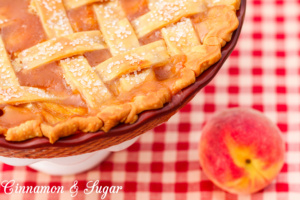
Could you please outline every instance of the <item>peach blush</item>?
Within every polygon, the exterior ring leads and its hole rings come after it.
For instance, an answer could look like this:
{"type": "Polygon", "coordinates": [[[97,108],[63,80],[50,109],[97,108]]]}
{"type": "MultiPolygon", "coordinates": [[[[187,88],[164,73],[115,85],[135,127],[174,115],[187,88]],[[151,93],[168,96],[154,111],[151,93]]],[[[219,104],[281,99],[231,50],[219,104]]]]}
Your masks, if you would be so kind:
{"type": "Polygon", "coordinates": [[[285,149],[281,133],[277,126],[261,113],[257,111],[247,108],[233,108],[215,114],[207,123],[203,129],[199,145],[199,155],[200,163],[204,172],[213,183],[228,192],[242,194],[247,194],[256,192],[264,188],[272,182],[283,166],[285,149]]]}

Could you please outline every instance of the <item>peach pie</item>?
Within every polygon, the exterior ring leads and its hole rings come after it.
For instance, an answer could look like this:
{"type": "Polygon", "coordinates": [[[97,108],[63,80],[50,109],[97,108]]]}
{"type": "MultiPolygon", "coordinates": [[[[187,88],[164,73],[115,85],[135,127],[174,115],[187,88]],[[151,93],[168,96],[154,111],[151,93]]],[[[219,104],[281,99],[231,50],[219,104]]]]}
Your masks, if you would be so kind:
{"type": "Polygon", "coordinates": [[[239,24],[236,13],[240,5],[240,0],[9,0],[0,0],[0,26],[1,32],[0,45],[0,133],[9,141],[21,141],[37,137],[47,137],[52,144],[59,139],[80,132],[95,132],[101,130],[107,132],[112,128],[120,123],[133,124],[138,118],[138,114],[144,111],[162,108],[166,103],[170,102],[173,96],[184,88],[194,83],[197,76],[221,58],[221,49],[231,38],[232,34],[237,28],[239,24]]]}

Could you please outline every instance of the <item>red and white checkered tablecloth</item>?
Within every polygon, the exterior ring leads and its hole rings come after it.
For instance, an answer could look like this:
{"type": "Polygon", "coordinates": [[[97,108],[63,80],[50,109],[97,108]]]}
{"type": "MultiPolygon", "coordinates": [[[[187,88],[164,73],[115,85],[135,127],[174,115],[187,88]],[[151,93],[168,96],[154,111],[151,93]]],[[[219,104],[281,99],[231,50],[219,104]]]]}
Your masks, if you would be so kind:
{"type": "Polygon", "coordinates": [[[132,146],[126,150],[111,154],[105,162],[89,171],[78,175],[57,177],[37,172],[27,167],[14,167],[4,164],[0,164],[0,180],[15,180],[19,185],[32,186],[63,186],[69,189],[77,179],[80,192],[76,197],[72,198],[68,190],[61,194],[4,194],[3,187],[0,187],[0,200],[10,199],[14,200],[23,199],[30,200],[53,199],[79,199],[101,199],[101,195],[94,192],[88,195],[83,193],[86,183],[93,180],[99,180],[102,186],[122,186],[123,190],[117,194],[107,195],[105,199],[122,200],[195,200],[199,199],[266,200],[300,200],[300,194],[300,0],[248,0],[246,16],[242,33],[236,48],[229,59],[211,83],[204,89],[185,107],[166,123],[145,134],[132,146]],[[202,171],[199,164],[197,146],[203,124],[216,111],[235,106],[251,107],[261,111],[277,124],[283,133],[286,144],[286,160],[283,168],[275,181],[268,187],[258,193],[247,196],[240,196],[227,193],[212,184],[202,171]]]}

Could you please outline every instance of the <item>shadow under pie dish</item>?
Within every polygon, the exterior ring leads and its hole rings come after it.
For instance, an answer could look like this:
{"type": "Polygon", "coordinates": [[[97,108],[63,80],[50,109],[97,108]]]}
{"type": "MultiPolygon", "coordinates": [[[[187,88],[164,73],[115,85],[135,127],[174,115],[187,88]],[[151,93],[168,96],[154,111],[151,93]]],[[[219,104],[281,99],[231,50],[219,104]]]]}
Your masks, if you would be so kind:
{"type": "Polygon", "coordinates": [[[0,2],[0,22],[1,34],[0,45],[1,55],[0,64],[1,76],[0,101],[1,105],[0,130],[3,136],[0,140],[0,155],[20,157],[49,157],[75,155],[106,148],[133,138],[165,121],[192,98],[216,73],[232,50],[237,40],[244,15],[245,3],[238,0],[208,1],[192,0],[134,0],[130,1],[72,0],[18,0],[9,2],[0,2]],[[44,149],[55,150],[53,154],[45,153],[44,149]],[[6,148],[14,149],[10,152],[4,152],[6,148]]]}

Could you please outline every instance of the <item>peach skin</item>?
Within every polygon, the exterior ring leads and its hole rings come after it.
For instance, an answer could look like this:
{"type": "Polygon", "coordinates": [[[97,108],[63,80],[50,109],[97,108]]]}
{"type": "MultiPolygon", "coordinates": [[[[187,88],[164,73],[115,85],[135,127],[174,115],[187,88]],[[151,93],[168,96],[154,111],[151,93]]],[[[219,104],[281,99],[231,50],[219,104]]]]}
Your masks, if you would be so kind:
{"type": "Polygon", "coordinates": [[[213,183],[228,192],[240,194],[248,194],[256,192],[266,187],[277,175],[283,166],[285,149],[281,133],[277,126],[274,124],[260,112],[246,108],[233,108],[218,113],[213,116],[203,128],[199,145],[199,155],[200,163],[204,172],[213,183]]]}

